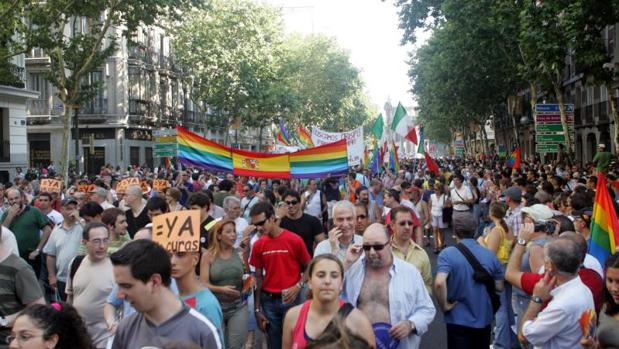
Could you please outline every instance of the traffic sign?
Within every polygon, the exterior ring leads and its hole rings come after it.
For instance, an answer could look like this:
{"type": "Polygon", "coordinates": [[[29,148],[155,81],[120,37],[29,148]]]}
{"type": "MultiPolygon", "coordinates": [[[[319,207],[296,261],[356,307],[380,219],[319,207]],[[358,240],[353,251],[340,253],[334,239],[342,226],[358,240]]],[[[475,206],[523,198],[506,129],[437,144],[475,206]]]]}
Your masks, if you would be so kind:
{"type": "Polygon", "coordinates": [[[558,144],[554,143],[541,143],[543,144],[538,143],[536,147],[538,153],[557,153],[558,151],[558,144]]]}
{"type": "Polygon", "coordinates": [[[538,144],[541,143],[561,143],[565,142],[565,137],[562,133],[560,134],[537,134],[536,137],[536,141],[538,144]]]}
{"type": "MultiPolygon", "coordinates": [[[[561,120],[559,104],[536,104],[535,108],[536,112],[536,151],[539,153],[554,153],[558,152],[558,144],[565,144],[567,141],[561,120]]],[[[574,104],[564,104],[565,119],[568,127],[568,131],[572,140],[575,137],[574,130],[574,104]]]]}

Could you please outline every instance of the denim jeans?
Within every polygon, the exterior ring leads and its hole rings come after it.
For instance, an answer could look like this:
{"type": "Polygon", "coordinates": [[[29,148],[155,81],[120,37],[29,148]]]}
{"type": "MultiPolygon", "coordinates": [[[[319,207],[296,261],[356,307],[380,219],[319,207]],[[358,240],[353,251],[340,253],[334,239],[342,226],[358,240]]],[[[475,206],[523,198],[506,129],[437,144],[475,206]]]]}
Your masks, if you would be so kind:
{"type": "Polygon", "coordinates": [[[286,312],[291,308],[301,303],[302,296],[301,291],[296,299],[289,304],[283,304],[282,299],[273,298],[263,293],[260,296],[263,315],[266,317],[269,322],[266,329],[267,344],[269,349],[280,349],[282,346],[283,324],[286,312]]]}
{"type": "MultiPolygon", "coordinates": [[[[511,349],[514,345],[516,341],[516,337],[511,328],[511,327],[515,322],[515,316],[512,307],[512,286],[507,282],[504,283],[504,288],[500,295],[501,305],[495,316],[494,342],[493,343],[494,348],[511,349]]],[[[507,266],[503,265],[503,270],[504,272],[507,266]]]]}

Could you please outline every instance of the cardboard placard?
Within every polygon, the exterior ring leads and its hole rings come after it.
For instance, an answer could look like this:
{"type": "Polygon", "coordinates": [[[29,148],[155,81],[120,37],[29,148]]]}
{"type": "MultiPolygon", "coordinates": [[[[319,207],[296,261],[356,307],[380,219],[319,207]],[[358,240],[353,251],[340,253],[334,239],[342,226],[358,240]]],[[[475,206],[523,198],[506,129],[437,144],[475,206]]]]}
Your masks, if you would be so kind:
{"type": "Polygon", "coordinates": [[[142,191],[144,194],[148,193],[150,189],[148,185],[147,181],[143,180],[140,182],[140,186],[142,190],[142,191]]]}
{"type": "Polygon", "coordinates": [[[167,180],[163,179],[154,179],[153,182],[153,190],[156,192],[164,192],[166,189],[170,187],[170,184],[167,180]]]}
{"type": "Polygon", "coordinates": [[[153,240],[161,245],[169,252],[196,252],[200,251],[200,210],[183,210],[155,216],[153,219],[152,232],[153,240]]]}
{"type": "Polygon", "coordinates": [[[78,185],[77,191],[80,192],[89,193],[93,190],[97,188],[98,187],[94,184],[81,184],[83,185],[78,185]]]}
{"type": "Polygon", "coordinates": [[[60,180],[52,179],[42,179],[40,183],[39,192],[44,193],[60,193],[62,189],[62,183],[60,180]]]}
{"type": "Polygon", "coordinates": [[[120,181],[117,186],[116,191],[116,192],[121,194],[125,194],[127,189],[130,185],[134,185],[141,186],[141,184],[139,178],[135,177],[129,177],[131,178],[126,178],[120,181]]]}

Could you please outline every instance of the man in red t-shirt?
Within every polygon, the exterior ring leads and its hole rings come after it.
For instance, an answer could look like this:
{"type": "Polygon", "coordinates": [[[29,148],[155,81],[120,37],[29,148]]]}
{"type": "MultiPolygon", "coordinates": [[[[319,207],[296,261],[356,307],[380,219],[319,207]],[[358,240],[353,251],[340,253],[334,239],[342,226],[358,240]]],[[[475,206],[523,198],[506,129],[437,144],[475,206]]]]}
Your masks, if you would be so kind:
{"type": "Polygon", "coordinates": [[[279,227],[273,207],[268,203],[260,202],[253,206],[250,212],[251,222],[262,235],[260,239],[253,246],[249,263],[255,267],[256,285],[254,304],[256,320],[260,329],[267,334],[268,348],[281,348],[283,322],[286,311],[290,308],[301,303],[301,291],[303,287],[303,272],[311,259],[302,238],[296,234],[279,227]]]}
{"type": "MultiPolygon", "coordinates": [[[[518,242],[515,246],[510,258],[505,275],[505,279],[513,285],[521,289],[527,294],[532,295],[536,283],[544,278],[544,273],[524,272],[520,271],[520,262],[526,250],[526,245],[530,238],[526,229],[522,229],[521,233],[518,238],[518,242]]],[[[578,273],[583,283],[591,291],[595,305],[596,311],[599,312],[601,308],[604,286],[604,282],[600,275],[594,270],[581,266],[578,273]]],[[[558,239],[565,239],[573,241],[578,246],[582,253],[581,261],[583,262],[587,253],[587,244],[584,238],[580,234],[573,232],[563,232],[558,239]]]]}

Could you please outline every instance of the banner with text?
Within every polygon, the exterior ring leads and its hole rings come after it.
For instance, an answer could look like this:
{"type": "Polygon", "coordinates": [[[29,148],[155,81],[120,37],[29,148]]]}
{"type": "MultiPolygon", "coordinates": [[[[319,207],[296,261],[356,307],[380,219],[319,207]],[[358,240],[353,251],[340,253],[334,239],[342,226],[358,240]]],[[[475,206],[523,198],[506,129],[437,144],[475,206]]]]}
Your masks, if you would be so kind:
{"type": "Polygon", "coordinates": [[[343,139],[347,140],[348,163],[350,166],[361,164],[364,155],[363,126],[350,131],[337,133],[325,131],[314,127],[311,132],[311,137],[315,146],[319,146],[325,144],[332,143],[343,139]]]}

